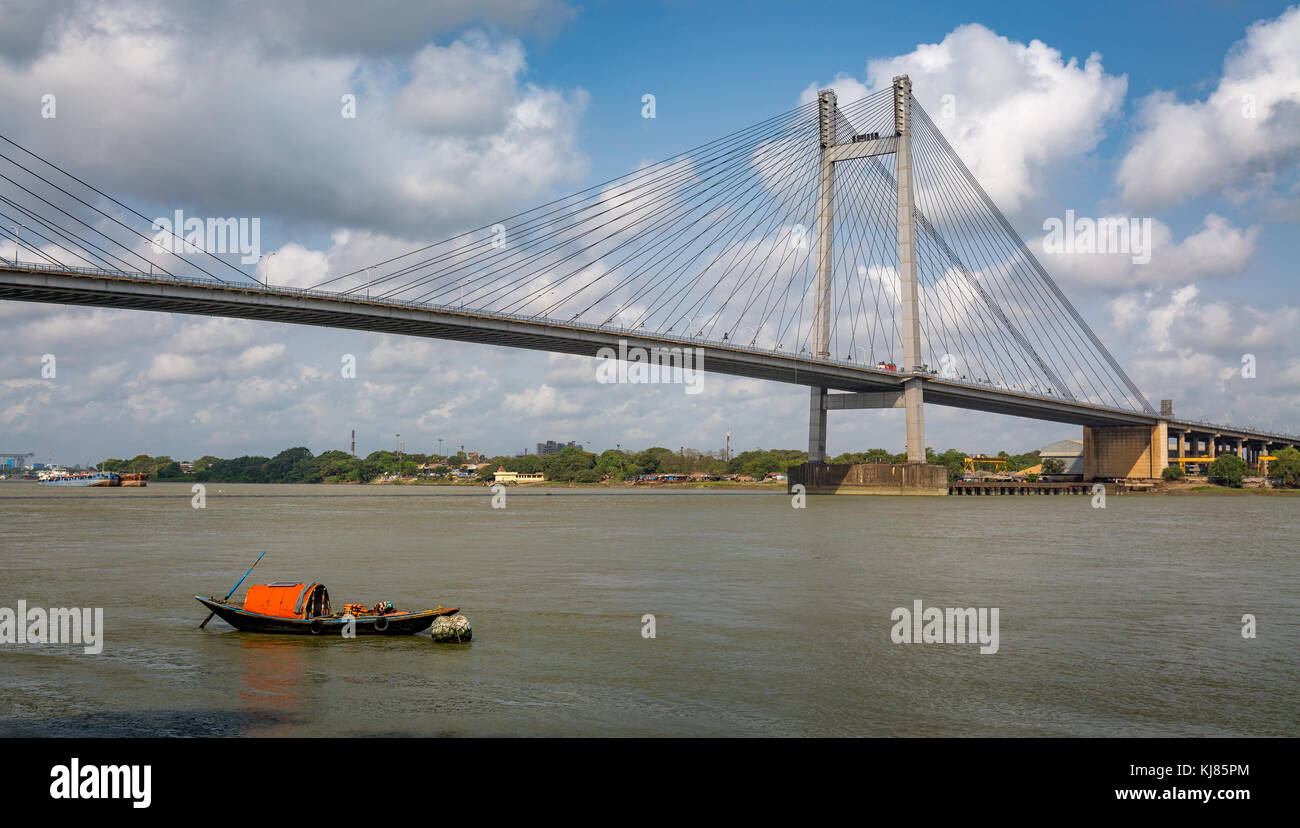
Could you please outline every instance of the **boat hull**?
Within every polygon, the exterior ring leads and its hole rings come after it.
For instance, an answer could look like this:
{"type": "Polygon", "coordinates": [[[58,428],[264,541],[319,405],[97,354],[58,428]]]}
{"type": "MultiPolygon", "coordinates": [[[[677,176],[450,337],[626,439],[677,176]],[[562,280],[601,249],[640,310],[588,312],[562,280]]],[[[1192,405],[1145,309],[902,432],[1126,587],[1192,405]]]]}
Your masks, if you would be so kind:
{"type": "Polygon", "coordinates": [[[82,475],[51,478],[39,481],[39,485],[45,486],[68,487],[105,487],[122,485],[120,476],[114,473],[95,473],[88,475],[82,475]]]}
{"type": "MultiPolygon", "coordinates": [[[[194,596],[197,600],[227,623],[241,631],[262,633],[331,636],[342,635],[348,622],[336,616],[308,619],[284,618],[249,612],[216,599],[194,596]]],[[[437,617],[458,613],[457,607],[436,610],[396,613],[381,616],[375,615],[356,616],[352,622],[356,635],[406,635],[419,633],[429,628],[437,617]]]]}

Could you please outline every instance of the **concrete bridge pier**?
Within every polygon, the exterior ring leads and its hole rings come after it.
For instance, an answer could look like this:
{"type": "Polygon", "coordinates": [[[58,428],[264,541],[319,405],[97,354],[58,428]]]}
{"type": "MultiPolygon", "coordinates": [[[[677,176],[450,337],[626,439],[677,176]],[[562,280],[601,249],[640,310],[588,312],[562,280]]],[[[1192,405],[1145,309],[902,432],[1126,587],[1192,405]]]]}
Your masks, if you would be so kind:
{"type": "Polygon", "coordinates": [[[826,405],[827,392],[826,388],[812,387],[810,397],[809,430],[809,440],[808,459],[810,463],[825,463],[826,459],[827,410],[826,405]]]}
{"type": "Polygon", "coordinates": [[[1083,427],[1083,477],[1085,481],[1116,478],[1143,479],[1159,479],[1169,460],[1168,424],[1162,421],[1154,425],[1083,427]]]}

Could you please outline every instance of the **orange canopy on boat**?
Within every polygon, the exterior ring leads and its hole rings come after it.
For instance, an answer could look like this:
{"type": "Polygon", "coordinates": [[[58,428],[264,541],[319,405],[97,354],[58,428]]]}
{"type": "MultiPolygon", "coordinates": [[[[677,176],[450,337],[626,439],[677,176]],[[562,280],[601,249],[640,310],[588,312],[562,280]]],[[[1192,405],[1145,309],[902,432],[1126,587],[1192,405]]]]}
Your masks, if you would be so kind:
{"type": "Polygon", "coordinates": [[[310,584],[301,582],[279,581],[270,584],[250,586],[243,605],[244,611],[280,618],[307,618],[330,613],[328,593],[324,585],[317,583],[310,584]]]}

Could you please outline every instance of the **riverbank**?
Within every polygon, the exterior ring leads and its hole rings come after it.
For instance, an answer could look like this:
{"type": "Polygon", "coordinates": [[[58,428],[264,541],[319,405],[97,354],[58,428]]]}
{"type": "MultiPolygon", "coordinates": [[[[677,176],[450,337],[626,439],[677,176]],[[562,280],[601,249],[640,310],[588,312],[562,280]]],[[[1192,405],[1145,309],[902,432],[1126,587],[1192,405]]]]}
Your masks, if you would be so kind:
{"type": "Polygon", "coordinates": [[[1234,496],[1300,496],[1300,489],[1268,488],[1261,486],[1234,488],[1214,485],[1201,482],[1164,483],[1155,489],[1152,493],[1179,496],[1213,495],[1218,494],[1234,496]]]}
{"type": "MultiPolygon", "coordinates": [[[[542,483],[508,484],[510,488],[639,489],[670,489],[786,491],[787,481],[763,481],[741,482],[725,481],[667,482],[657,483],[617,481],[605,481],[598,483],[583,483],[563,481],[546,481],[542,483]]],[[[1221,494],[1231,496],[1265,496],[1300,497],[1300,489],[1265,488],[1261,486],[1241,488],[1232,488],[1195,481],[1174,483],[1162,482],[1147,491],[1131,491],[1127,494],[1190,496],[1200,496],[1221,494]]],[[[464,487],[491,487],[494,483],[479,481],[454,481],[413,479],[398,481],[375,481],[366,485],[386,485],[464,487]]]]}
{"type": "MultiPolygon", "coordinates": [[[[758,481],[744,482],[722,481],[642,482],[618,481],[604,481],[596,483],[585,483],[565,481],[545,481],[537,483],[516,483],[504,484],[513,489],[541,488],[620,489],[703,489],[785,491],[786,481],[758,481]]],[[[385,485],[462,487],[490,487],[496,484],[490,481],[457,481],[414,479],[396,481],[373,481],[367,485],[385,485]]]]}
{"type": "MultiPolygon", "coordinates": [[[[595,490],[606,489],[647,490],[760,491],[783,494],[787,488],[786,481],[754,482],[711,481],[650,483],[642,482],[616,482],[584,483],[561,481],[547,481],[543,483],[508,484],[511,489],[554,488],[595,490]]],[[[1234,497],[1253,496],[1300,497],[1300,489],[1249,487],[1237,489],[1194,481],[1172,483],[1161,482],[1148,491],[1131,491],[1126,494],[1186,497],[1225,495],[1234,497]]],[[[355,481],[322,481],[318,483],[271,483],[243,484],[236,481],[201,481],[206,485],[260,485],[283,486],[307,485],[334,486],[402,486],[456,488],[490,488],[495,483],[480,481],[454,481],[419,479],[398,481],[374,481],[366,483],[355,481]]],[[[195,481],[191,479],[171,479],[154,482],[158,484],[192,485],[195,481]]],[[[11,478],[0,482],[14,484],[29,483],[36,484],[34,480],[17,480],[11,478]]]]}

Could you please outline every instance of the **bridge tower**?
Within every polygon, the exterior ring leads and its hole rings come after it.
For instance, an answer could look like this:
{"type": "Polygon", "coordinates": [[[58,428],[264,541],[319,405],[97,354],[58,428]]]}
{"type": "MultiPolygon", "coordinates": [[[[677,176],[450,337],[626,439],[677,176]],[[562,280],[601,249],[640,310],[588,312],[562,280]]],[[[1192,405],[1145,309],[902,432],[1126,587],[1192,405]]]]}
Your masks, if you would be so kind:
{"type": "MultiPolygon", "coordinates": [[[[906,75],[893,78],[895,135],[857,140],[860,136],[837,136],[838,109],[835,92],[823,89],[818,96],[820,155],[813,335],[814,356],[829,359],[835,180],[836,162],[892,153],[896,156],[899,266],[903,355],[902,371],[909,373],[921,363],[920,317],[916,251],[911,141],[911,81],[906,75]]],[[[909,463],[925,463],[925,447],[922,378],[915,376],[905,381],[902,399],[906,414],[907,452],[909,463]]],[[[810,394],[809,463],[826,462],[827,388],[813,387],[810,394]]],[[[886,394],[877,404],[887,407],[896,407],[886,394]]]]}

